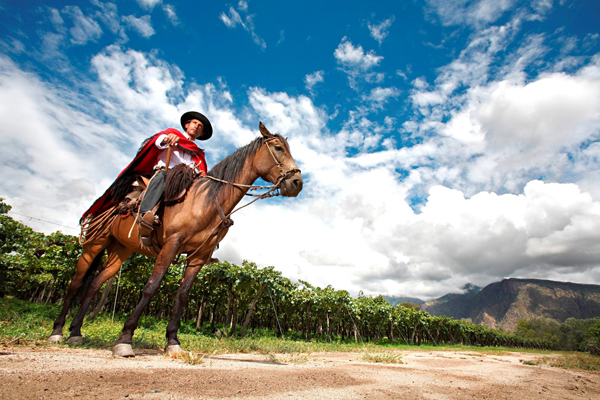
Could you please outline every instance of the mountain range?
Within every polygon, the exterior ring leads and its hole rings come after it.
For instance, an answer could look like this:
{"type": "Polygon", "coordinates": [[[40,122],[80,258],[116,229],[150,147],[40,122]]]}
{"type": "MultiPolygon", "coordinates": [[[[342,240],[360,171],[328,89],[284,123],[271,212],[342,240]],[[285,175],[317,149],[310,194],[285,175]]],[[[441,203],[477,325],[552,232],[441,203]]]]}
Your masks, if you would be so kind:
{"type": "Polygon", "coordinates": [[[470,319],[474,323],[509,332],[513,332],[519,320],[540,317],[550,318],[562,323],[569,318],[583,319],[600,317],[600,285],[590,285],[534,279],[522,279],[511,278],[492,283],[482,289],[470,283],[463,288],[464,292],[460,294],[449,294],[421,304],[421,309],[433,315],[444,315],[459,319],[470,319]]]}

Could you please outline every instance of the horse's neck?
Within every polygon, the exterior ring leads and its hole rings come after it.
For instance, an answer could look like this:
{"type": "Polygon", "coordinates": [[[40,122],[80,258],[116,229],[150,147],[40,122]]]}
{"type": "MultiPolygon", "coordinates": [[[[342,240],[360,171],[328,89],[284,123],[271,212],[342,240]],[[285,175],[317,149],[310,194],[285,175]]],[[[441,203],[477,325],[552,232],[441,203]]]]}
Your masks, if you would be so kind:
{"type": "MultiPolygon", "coordinates": [[[[229,214],[248,192],[249,188],[237,186],[229,185],[218,197],[218,202],[225,214],[229,214]]],[[[252,185],[258,178],[258,174],[250,167],[248,162],[241,173],[236,177],[235,182],[236,184],[245,185],[252,185]]]]}

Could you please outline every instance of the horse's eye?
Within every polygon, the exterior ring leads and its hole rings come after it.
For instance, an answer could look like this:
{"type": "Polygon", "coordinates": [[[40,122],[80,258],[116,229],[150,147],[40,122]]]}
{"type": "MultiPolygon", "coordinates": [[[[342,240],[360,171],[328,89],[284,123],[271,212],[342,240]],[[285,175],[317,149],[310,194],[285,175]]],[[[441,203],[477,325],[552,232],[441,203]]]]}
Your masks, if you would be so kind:
{"type": "Polygon", "coordinates": [[[283,148],[281,146],[277,145],[274,147],[276,151],[283,151],[283,148]]]}

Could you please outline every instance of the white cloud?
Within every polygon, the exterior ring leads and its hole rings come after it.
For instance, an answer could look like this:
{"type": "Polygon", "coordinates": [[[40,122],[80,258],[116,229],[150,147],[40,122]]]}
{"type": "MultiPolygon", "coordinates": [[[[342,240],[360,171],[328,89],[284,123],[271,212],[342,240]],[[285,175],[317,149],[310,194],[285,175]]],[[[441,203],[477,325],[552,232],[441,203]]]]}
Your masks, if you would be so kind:
{"type": "Polygon", "coordinates": [[[504,190],[515,191],[534,176],[545,176],[553,180],[561,180],[566,174],[570,174],[570,179],[576,179],[582,171],[594,170],[599,165],[597,159],[572,156],[580,152],[580,146],[590,140],[596,140],[600,132],[600,64],[597,59],[572,75],[561,73],[544,74],[529,82],[506,81],[494,82],[488,86],[474,87],[467,91],[466,104],[458,111],[451,111],[449,122],[435,126],[436,131],[461,142],[471,153],[480,155],[464,168],[467,172],[466,178],[473,184],[482,185],[489,190],[504,190]]]}
{"type": "Polygon", "coordinates": [[[178,17],[174,6],[169,4],[164,4],[162,8],[167,18],[171,23],[172,25],[176,26],[180,25],[180,22],[178,17]]]}
{"type": "MultiPolygon", "coordinates": [[[[125,138],[112,128],[90,117],[88,113],[78,111],[74,105],[83,99],[74,99],[72,94],[41,82],[36,76],[21,70],[8,58],[0,57],[0,120],[2,124],[0,131],[1,175],[13,177],[3,182],[2,197],[6,197],[16,212],[74,227],[84,207],[109,184],[109,178],[104,174],[115,175],[126,158],[116,144],[125,138]],[[69,103],[64,99],[71,99],[75,104],[69,103]]],[[[32,222],[32,227],[47,231],[56,230],[55,226],[32,222]]],[[[77,231],[66,231],[76,235],[77,231]]]]}
{"type": "Polygon", "coordinates": [[[161,0],[137,0],[138,4],[144,8],[150,11],[158,4],[159,4],[163,1],[161,0]]]}
{"type": "Polygon", "coordinates": [[[384,77],[381,73],[368,72],[380,63],[383,58],[382,56],[377,56],[373,50],[365,53],[361,45],[355,47],[345,36],[334,52],[334,56],[344,72],[348,73],[349,83],[352,88],[358,90],[357,83],[359,79],[363,79],[367,82],[378,83],[382,81],[384,77]]]}
{"type": "Polygon", "coordinates": [[[316,84],[324,81],[324,71],[320,70],[315,72],[311,74],[306,75],[304,80],[306,89],[312,94],[313,94],[313,89],[316,84]]]}
{"type": "Polygon", "coordinates": [[[526,151],[530,157],[539,152],[555,152],[561,149],[579,143],[600,130],[600,65],[587,67],[578,75],[572,76],[562,73],[544,75],[532,82],[525,84],[511,84],[505,81],[493,86],[487,102],[481,104],[475,114],[485,132],[489,145],[498,147],[517,146],[520,151],[526,151]],[[595,73],[588,74],[592,69],[596,69],[595,73]]]}
{"type": "Polygon", "coordinates": [[[220,14],[220,18],[223,23],[228,27],[231,28],[235,28],[237,24],[244,26],[240,16],[238,12],[232,7],[230,7],[229,12],[229,16],[223,12],[220,14]]]}
{"type": "Polygon", "coordinates": [[[59,10],[52,8],[49,9],[50,13],[50,20],[56,29],[60,31],[65,31],[64,25],[64,21],[60,14],[59,10]]]}
{"type": "Polygon", "coordinates": [[[266,47],[266,42],[255,32],[255,28],[253,20],[254,16],[253,14],[248,14],[248,4],[244,1],[239,1],[237,11],[234,7],[229,7],[229,16],[224,11],[220,14],[219,18],[228,28],[235,29],[238,25],[251,34],[253,41],[264,50],[266,47]],[[244,20],[240,14],[241,13],[246,14],[244,20]]]}
{"type": "Polygon", "coordinates": [[[121,25],[121,18],[118,13],[117,6],[112,3],[102,3],[97,0],[92,0],[92,4],[93,4],[101,9],[96,13],[96,17],[106,25],[110,30],[114,34],[118,34],[122,39],[126,39],[123,28],[121,25]]]}
{"type": "Polygon", "coordinates": [[[444,25],[467,24],[477,25],[490,23],[495,21],[514,5],[514,0],[476,0],[472,2],[465,0],[454,1],[434,0],[427,0],[430,13],[435,13],[444,25]]]}
{"type": "Polygon", "coordinates": [[[378,41],[379,45],[381,45],[382,41],[388,36],[390,28],[395,19],[395,15],[378,24],[374,24],[368,23],[368,27],[370,31],[371,37],[378,41]]]}
{"type": "MultiPolygon", "coordinates": [[[[68,6],[63,9],[63,13],[71,17],[73,21],[73,27],[69,31],[71,37],[70,42],[75,45],[84,45],[89,41],[96,41],[103,34],[102,30],[96,21],[91,16],[84,16],[80,8],[76,6],[68,6]]],[[[53,11],[53,22],[60,22],[53,11]]]]}
{"type": "Polygon", "coordinates": [[[377,56],[373,50],[365,53],[361,45],[355,47],[345,36],[334,52],[334,55],[338,62],[344,66],[352,68],[356,68],[360,70],[365,71],[379,64],[383,58],[382,56],[377,56]]]}
{"type": "Polygon", "coordinates": [[[383,106],[390,98],[394,98],[399,96],[400,92],[397,88],[393,87],[384,88],[378,87],[371,90],[371,91],[368,95],[363,98],[370,103],[372,108],[383,108],[383,106]]]}
{"type": "Polygon", "coordinates": [[[25,47],[24,43],[17,39],[9,36],[6,40],[0,40],[0,46],[7,52],[15,54],[19,54],[24,52],[25,51],[25,47]]]}
{"type": "Polygon", "coordinates": [[[123,16],[123,20],[128,26],[136,31],[139,35],[143,37],[148,38],[155,34],[155,32],[152,26],[151,21],[150,15],[146,15],[138,18],[132,15],[127,16],[123,16]]]}

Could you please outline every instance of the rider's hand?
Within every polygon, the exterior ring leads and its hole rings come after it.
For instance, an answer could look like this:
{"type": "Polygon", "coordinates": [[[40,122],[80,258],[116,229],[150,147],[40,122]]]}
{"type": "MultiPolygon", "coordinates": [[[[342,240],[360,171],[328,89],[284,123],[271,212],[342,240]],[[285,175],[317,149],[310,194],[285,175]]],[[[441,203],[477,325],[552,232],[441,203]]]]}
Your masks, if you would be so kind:
{"type": "Polygon", "coordinates": [[[168,144],[172,146],[173,146],[177,145],[179,141],[179,137],[177,135],[173,134],[169,134],[166,138],[164,138],[161,144],[164,145],[168,144]]]}

